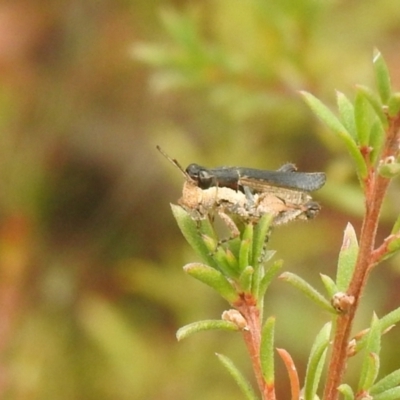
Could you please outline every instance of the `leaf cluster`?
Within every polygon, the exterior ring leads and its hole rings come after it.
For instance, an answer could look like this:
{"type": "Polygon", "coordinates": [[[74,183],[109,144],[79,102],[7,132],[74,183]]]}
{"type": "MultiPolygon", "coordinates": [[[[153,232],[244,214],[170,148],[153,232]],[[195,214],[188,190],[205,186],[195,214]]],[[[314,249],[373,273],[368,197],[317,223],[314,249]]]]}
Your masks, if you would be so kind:
{"type": "MultiPolygon", "coordinates": [[[[339,391],[347,399],[372,397],[376,399],[394,399],[400,397],[400,369],[378,380],[380,365],[381,336],[400,320],[400,307],[379,319],[374,313],[369,327],[350,338],[351,323],[354,317],[370,271],[383,260],[398,252],[400,248],[400,216],[395,223],[391,233],[379,246],[374,247],[380,208],[390,180],[399,174],[400,94],[392,91],[387,67],[380,53],[376,51],[373,59],[378,93],[362,85],[357,85],[354,101],[350,101],[343,93],[337,92],[338,117],[312,94],[302,92],[303,96],[313,111],[343,143],[354,162],[357,175],[364,194],[366,208],[363,227],[359,239],[351,224],[347,224],[338,258],[336,278],[321,274],[325,295],[294,273],[284,272],[279,278],[298,289],[331,317],[318,333],[310,352],[307,369],[302,387],[292,358],[285,349],[277,349],[287,369],[290,381],[292,398],[314,399],[317,394],[327,356],[327,351],[333,338],[332,352],[325,384],[324,398],[328,400],[337,398],[339,391]],[[341,380],[348,358],[359,353],[364,354],[358,385],[355,391],[341,380]]],[[[239,237],[223,241],[217,235],[211,217],[198,221],[179,206],[172,206],[173,213],[184,236],[204,262],[187,264],[184,268],[185,272],[209,286],[225,299],[233,309],[225,312],[220,320],[210,320],[193,323],[182,328],[177,333],[178,339],[182,339],[196,332],[215,329],[241,332],[250,355],[262,399],[275,399],[274,357],[275,339],[275,319],[272,315],[263,322],[263,304],[268,287],[282,266],[282,261],[271,262],[274,251],[267,250],[268,239],[271,233],[271,216],[265,215],[256,224],[249,223],[241,225],[239,237]]],[[[230,359],[222,355],[217,356],[232,375],[247,398],[253,400],[259,398],[248,381],[230,359]]]]}

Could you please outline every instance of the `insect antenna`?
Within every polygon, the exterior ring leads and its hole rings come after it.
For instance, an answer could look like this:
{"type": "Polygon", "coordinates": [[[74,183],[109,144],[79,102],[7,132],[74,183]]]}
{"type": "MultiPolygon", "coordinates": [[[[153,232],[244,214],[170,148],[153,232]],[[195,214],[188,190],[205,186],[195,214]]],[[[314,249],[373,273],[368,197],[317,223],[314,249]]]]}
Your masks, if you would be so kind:
{"type": "Polygon", "coordinates": [[[192,179],[189,175],[176,159],[171,158],[168,154],[163,151],[160,146],[156,145],[157,150],[168,160],[176,167],[179,169],[187,180],[192,181],[192,179]]]}

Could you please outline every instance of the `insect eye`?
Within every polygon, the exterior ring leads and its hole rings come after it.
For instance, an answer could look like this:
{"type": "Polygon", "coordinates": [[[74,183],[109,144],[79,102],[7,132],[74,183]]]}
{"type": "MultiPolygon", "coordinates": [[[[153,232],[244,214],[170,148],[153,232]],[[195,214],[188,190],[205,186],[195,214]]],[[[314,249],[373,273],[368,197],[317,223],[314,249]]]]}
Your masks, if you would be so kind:
{"type": "Polygon", "coordinates": [[[200,188],[205,189],[206,189],[213,185],[214,179],[214,175],[213,175],[205,168],[197,164],[190,164],[186,169],[186,173],[195,181],[200,188]]]}
{"type": "Polygon", "coordinates": [[[204,188],[208,188],[212,185],[214,177],[213,175],[208,172],[210,171],[204,170],[200,170],[198,174],[198,177],[200,185],[204,190],[204,188]]]}
{"type": "Polygon", "coordinates": [[[199,175],[201,170],[199,165],[195,164],[190,164],[186,169],[186,173],[194,180],[198,182],[199,180],[199,175]]]}

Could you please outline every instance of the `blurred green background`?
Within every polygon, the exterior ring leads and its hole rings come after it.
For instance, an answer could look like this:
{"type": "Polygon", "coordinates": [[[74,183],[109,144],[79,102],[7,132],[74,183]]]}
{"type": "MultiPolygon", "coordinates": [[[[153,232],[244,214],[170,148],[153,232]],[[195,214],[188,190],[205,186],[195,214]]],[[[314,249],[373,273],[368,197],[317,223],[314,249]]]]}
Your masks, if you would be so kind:
{"type": "MultiPolygon", "coordinates": [[[[183,177],[155,149],[156,143],[185,166],[193,161],[207,166],[240,165],[274,170],[289,161],[305,171],[327,171],[328,184],[314,196],[324,207],[315,222],[295,223],[276,229],[269,245],[285,260],[284,269],[296,272],[321,288],[319,273],[333,274],[345,224],[350,220],[359,231],[362,202],[350,161],[339,142],[315,119],[298,95],[298,90],[309,90],[334,108],[336,88],[351,96],[354,83],[372,84],[372,47],[380,48],[391,70],[394,86],[400,88],[400,9],[398,0],[240,0],[85,0],[17,0],[0,2],[0,351],[0,399],[92,400],[157,399],[192,400],[243,399],[232,380],[213,354],[217,352],[228,355],[250,375],[250,365],[239,335],[215,332],[200,334],[177,344],[174,333],[181,325],[205,318],[218,318],[227,305],[208,288],[183,274],[181,266],[197,259],[177,229],[168,205],[179,198],[183,177]]],[[[274,281],[266,298],[266,315],[277,315],[277,346],[291,351],[302,377],[311,342],[327,316],[282,282],[274,281]]],[[[380,315],[400,304],[398,257],[372,274],[356,329],[365,327],[373,309],[380,315]]],[[[398,330],[394,329],[384,342],[384,372],[399,368],[398,330]]],[[[400,210],[399,183],[392,185],[383,217],[381,239],[400,210]]],[[[288,382],[281,361],[277,360],[278,392],[285,399],[288,382]]],[[[355,376],[351,368],[347,380],[352,383],[355,376]]]]}

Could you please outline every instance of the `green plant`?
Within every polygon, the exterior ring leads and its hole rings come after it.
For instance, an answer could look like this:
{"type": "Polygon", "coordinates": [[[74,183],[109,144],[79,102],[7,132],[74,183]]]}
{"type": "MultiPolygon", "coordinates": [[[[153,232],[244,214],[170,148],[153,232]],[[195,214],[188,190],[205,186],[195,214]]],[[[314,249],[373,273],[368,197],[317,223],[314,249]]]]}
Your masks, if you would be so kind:
{"type": "MultiPolygon", "coordinates": [[[[286,365],[291,385],[291,399],[298,399],[302,390],[302,399],[311,400],[317,395],[330,341],[333,336],[332,347],[323,392],[324,400],[336,400],[341,392],[346,399],[372,398],[385,400],[400,398],[400,369],[377,381],[380,364],[380,347],[381,336],[400,320],[400,307],[380,318],[373,314],[370,327],[351,338],[352,325],[359,306],[361,297],[371,271],[382,261],[394,255],[400,248],[400,216],[395,223],[390,235],[381,243],[375,243],[381,209],[390,181],[400,173],[400,94],[392,91],[387,67],[380,53],[376,51],[374,55],[374,68],[379,96],[365,86],[357,85],[354,103],[341,93],[337,93],[338,117],[310,93],[302,92],[304,98],[313,111],[336,135],[344,144],[353,160],[365,203],[365,210],[361,231],[358,236],[350,224],[346,227],[338,260],[336,279],[320,275],[327,293],[326,297],[296,274],[285,272],[279,277],[301,291],[320,307],[330,312],[331,319],[322,328],[316,338],[310,353],[306,375],[302,385],[289,352],[283,349],[277,350],[286,365]],[[357,388],[353,389],[343,382],[344,371],[350,357],[362,351],[364,355],[357,388]]],[[[274,354],[274,335],[275,317],[267,317],[264,322],[263,309],[264,299],[270,283],[277,275],[282,265],[281,261],[271,261],[275,252],[266,250],[266,243],[270,232],[271,216],[265,215],[256,224],[248,223],[240,227],[240,236],[222,244],[210,220],[194,221],[191,215],[178,206],[172,206],[173,213],[183,234],[189,243],[205,262],[188,264],[184,268],[185,272],[215,289],[229,304],[231,309],[225,312],[221,320],[200,321],[181,328],[177,334],[179,340],[199,331],[218,329],[240,331],[249,352],[261,399],[275,399],[274,354]]],[[[252,400],[260,398],[246,379],[230,359],[222,355],[217,356],[232,375],[247,398],[252,400]]]]}

